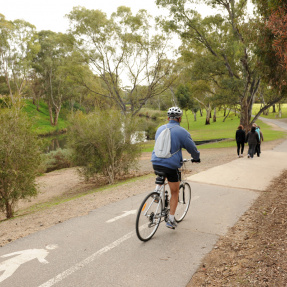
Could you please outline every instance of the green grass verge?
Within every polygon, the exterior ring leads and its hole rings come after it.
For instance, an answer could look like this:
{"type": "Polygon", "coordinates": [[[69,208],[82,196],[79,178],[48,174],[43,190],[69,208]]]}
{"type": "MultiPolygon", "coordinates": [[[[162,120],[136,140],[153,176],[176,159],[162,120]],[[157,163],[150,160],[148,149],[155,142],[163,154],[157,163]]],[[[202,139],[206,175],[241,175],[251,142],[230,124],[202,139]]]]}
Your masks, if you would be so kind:
{"type": "Polygon", "coordinates": [[[58,124],[56,127],[51,125],[50,120],[48,106],[42,101],[40,102],[39,107],[39,111],[37,111],[37,107],[33,104],[31,100],[25,100],[25,103],[23,107],[23,111],[28,115],[32,122],[32,128],[36,134],[41,135],[43,135],[55,133],[64,129],[68,126],[68,121],[64,120],[61,116],[61,112],[58,120],[58,124]]]}
{"type": "MultiPolygon", "coordinates": [[[[279,116],[279,106],[280,105],[276,104],[275,107],[276,112],[274,114],[273,109],[273,107],[270,107],[269,109],[269,113],[270,114],[266,115],[261,114],[260,116],[265,118],[274,119],[281,119],[277,116],[279,116]]],[[[282,113],[281,118],[287,118],[287,104],[280,104],[282,113]]],[[[253,115],[257,114],[260,109],[261,104],[254,104],[253,107],[252,111],[253,115]]]]}
{"type": "MultiPolygon", "coordinates": [[[[193,140],[196,141],[212,140],[221,139],[227,139],[223,141],[200,145],[198,145],[198,149],[216,148],[220,148],[231,147],[236,145],[235,140],[235,134],[240,121],[238,114],[230,113],[228,118],[223,122],[224,116],[223,112],[219,111],[217,114],[217,118],[216,122],[211,121],[210,125],[205,125],[205,112],[202,117],[197,112],[197,121],[194,121],[192,112],[188,112],[186,117],[185,112],[182,119],[181,126],[189,131],[193,140]],[[189,123],[189,129],[188,126],[188,121],[189,123]]],[[[260,127],[264,137],[264,141],[271,141],[286,137],[286,132],[279,131],[275,131],[272,127],[260,120],[255,121],[260,127]]],[[[154,141],[150,141],[143,144],[143,152],[152,152],[154,144],[154,141]]],[[[167,120],[161,122],[160,125],[167,123],[167,120]]]]}

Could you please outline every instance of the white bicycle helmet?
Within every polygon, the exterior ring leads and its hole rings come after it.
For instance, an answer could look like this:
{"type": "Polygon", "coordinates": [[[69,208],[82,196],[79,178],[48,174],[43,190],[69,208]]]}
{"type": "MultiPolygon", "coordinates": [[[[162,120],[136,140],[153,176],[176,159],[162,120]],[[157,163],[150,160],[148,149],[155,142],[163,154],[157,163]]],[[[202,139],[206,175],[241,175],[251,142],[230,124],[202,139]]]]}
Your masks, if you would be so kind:
{"type": "Polygon", "coordinates": [[[169,109],[167,113],[167,116],[170,118],[177,118],[181,117],[183,113],[182,112],[180,108],[176,107],[173,107],[169,108],[169,109]]]}

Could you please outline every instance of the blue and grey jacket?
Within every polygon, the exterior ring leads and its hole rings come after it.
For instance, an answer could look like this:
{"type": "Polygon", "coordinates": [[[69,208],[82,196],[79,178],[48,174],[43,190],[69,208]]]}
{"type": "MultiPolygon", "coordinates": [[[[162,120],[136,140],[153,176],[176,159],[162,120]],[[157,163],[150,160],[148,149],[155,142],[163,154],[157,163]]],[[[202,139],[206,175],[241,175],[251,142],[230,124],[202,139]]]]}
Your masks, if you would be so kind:
{"type": "Polygon", "coordinates": [[[200,157],[200,153],[197,149],[195,144],[191,138],[189,132],[180,126],[179,122],[174,120],[170,120],[168,124],[160,127],[158,129],[155,136],[155,141],[159,135],[166,127],[170,128],[173,127],[170,131],[171,135],[171,154],[174,154],[169,158],[158,158],[153,150],[152,155],[151,162],[152,160],[153,165],[158,165],[166,167],[172,169],[176,169],[182,166],[182,153],[181,149],[184,148],[190,153],[193,159],[198,160],[200,157]]]}

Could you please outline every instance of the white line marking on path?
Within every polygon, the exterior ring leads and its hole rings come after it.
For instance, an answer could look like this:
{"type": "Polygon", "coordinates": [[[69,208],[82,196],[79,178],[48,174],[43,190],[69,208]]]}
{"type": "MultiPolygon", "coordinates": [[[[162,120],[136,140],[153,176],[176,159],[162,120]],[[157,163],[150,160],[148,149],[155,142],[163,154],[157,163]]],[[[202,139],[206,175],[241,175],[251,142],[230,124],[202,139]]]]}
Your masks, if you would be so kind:
{"type": "MultiPolygon", "coordinates": [[[[40,287],[50,287],[63,280],[75,272],[83,268],[96,259],[101,255],[111,250],[130,238],[135,234],[134,230],[115,241],[99,250],[90,256],[63,272],[59,274],[55,277],[51,279],[39,286],[40,287]]],[[[132,214],[136,213],[136,210],[132,210],[127,212],[126,212],[122,215],[114,218],[106,222],[112,222],[130,214],[132,214]]],[[[145,224],[140,227],[140,230],[142,230],[148,226],[148,224],[145,224]]],[[[199,197],[200,196],[195,196],[195,197],[190,200],[192,201],[196,201],[199,197]]]]}
{"type": "Polygon", "coordinates": [[[115,241],[99,250],[90,256],[63,272],[59,274],[55,277],[51,279],[39,286],[40,287],[50,287],[61,281],[70,275],[86,266],[90,263],[92,262],[101,255],[111,250],[130,238],[135,234],[134,230],[115,241]]]}
{"type": "Polygon", "coordinates": [[[132,210],[128,211],[124,211],[124,214],[121,215],[113,218],[105,222],[107,223],[111,223],[120,219],[127,216],[132,214],[136,214],[136,211],[138,210],[132,210]]]}

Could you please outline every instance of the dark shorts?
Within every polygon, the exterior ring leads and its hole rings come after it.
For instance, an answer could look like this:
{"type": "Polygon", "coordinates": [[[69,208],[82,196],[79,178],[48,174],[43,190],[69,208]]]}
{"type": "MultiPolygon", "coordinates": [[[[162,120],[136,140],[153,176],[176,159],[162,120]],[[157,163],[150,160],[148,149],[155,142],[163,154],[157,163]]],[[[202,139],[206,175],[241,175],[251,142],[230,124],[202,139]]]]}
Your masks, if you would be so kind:
{"type": "Polygon", "coordinates": [[[179,173],[178,169],[172,169],[162,166],[157,165],[153,165],[153,169],[161,172],[165,173],[168,181],[171,182],[179,182],[180,180],[180,171],[179,173]]]}

